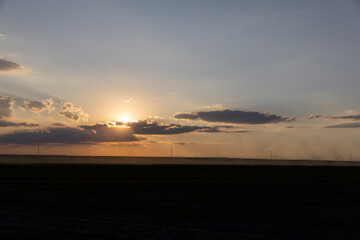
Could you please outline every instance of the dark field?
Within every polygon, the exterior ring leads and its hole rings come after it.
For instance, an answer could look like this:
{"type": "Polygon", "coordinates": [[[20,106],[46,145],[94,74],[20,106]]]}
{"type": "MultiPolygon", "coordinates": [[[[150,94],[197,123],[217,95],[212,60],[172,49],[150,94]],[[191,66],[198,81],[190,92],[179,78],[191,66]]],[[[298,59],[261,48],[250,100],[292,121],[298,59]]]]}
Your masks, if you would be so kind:
{"type": "Polygon", "coordinates": [[[360,239],[360,167],[292,166],[260,166],[148,165],[9,165],[0,165],[0,239],[7,239],[194,239],[360,239]]]}

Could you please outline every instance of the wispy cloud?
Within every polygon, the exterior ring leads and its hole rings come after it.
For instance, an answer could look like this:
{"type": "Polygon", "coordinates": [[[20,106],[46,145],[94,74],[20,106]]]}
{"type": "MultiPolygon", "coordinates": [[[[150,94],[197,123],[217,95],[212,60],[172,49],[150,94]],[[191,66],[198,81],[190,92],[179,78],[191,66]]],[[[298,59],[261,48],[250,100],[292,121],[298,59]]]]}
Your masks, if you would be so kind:
{"type": "Polygon", "coordinates": [[[123,100],[123,103],[129,103],[133,101],[133,98],[129,98],[125,100],[123,100]]]}
{"type": "Polygon", "coordinates": [[[65,127],[67,126],[63,123],[59,122],[54,122],[56,123],[51,124],[52,126],[59,127],[65,127]]]}
{"type": "Polygon", "coordinates": [[[7,73],[9,72],[21,70],[23,68],[20,64],[6,60],[0,56],[0,73],[7,73]]]}
{"type": "Polygon", "coordinates": [[[130,129],[135,133],[133,134],[155,135],[162,135],[179,134],[192,132],[200,130],[211,129],[211,127],[201,126],[191,126],[172,124],[162,124],[155,121],[151,122],[145,120],[141,120],[143,121],[125,123],[121,122],[117,122],[116,125],[121,126],[125,126],[130,127],[130,129]]]}
{"type": "Polygon", "coordinates": [[[333,119],[345,119],[356,120],[360,120],[360,114],[355,114],[357,115],[351,115],[337,116],[331,118],[333,119]]]}
{"type": "Polygon", "coordinates": [[[333,116],[321,115],[315,114],[308,116],[304,118],[305,120],[310,119],[343,119],[356,120],[360,120],[360,113],[356,114],[344,115],[337,116],[333,116]]]}
{"type": "Polygon", "coordinates": [[[208,105],[204,107],[204,109],[209,111],[212,110],[224,110],[227,108],[225,107],[221,104],[215,104],[213,105],[208,105]]]}
{"type": "Polygon", "coordinates": [[[303,118],[305,120],[311,120],[325,118],[325,116],[320,115],[316,114],[312,114],[303,118]]]}
{"type": "Polygon", "coordinates": [[[249,125],[262,124],[276,123],[293,121],[296,119],[293,117],[285,116],[281,116],[273,114],[256,112],[254,111],[249,111],[231,110],[225,109],[227,110],[209,111],[205,111],[182,113],[178,113],[173,116],[173,118],[177,119],[196,120],[200,120],[208,122],[218,122],[240,124],[251,124],[249,125]]]}
{"type": "Polygon", "coordinates": [[[343,123],[337,124],[326,126],[324,127],[327,128],[360,128],[360,122],[352,122],[348,123],[343,123]]]}

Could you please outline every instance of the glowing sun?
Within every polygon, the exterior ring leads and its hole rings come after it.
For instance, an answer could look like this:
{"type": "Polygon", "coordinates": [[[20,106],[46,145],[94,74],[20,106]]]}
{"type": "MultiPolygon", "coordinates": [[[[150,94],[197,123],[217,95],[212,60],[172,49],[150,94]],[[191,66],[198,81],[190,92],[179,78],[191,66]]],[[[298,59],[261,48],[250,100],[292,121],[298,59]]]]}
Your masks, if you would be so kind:
{"type": "Polygon", "coordinates": [[[117,121],[125,123],[127,123],[131,121],[130,117],[127,115],[123,115],[119,117],[117,121]]]}

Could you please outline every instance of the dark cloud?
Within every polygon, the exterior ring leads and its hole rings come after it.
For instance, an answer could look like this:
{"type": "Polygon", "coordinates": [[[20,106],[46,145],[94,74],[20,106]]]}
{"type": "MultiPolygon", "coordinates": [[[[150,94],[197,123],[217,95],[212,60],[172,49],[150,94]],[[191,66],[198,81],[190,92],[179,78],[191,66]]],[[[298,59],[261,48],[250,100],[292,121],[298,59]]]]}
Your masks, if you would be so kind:
{"type": "Polygon", "coordinates": [[[19,70],[23,67],[19,64],[14,62],[8,61],[4,59],[1,56],[0,59],[0,72],[8,72],[16,70],[19,70]]]}
{"type": "Polygon", "coordinates": [[[217,133],[224,132],[224,131],[216,127],[210,127],[212,128],[202,129],[198,131],[200,132],[213,133],[217,133]]]}
{"type": "Polygon", "coordinates": [[[56,122],[52,124],[52,126],[61,127],[65,127],[66,125],[64,123],[58,122],[56,122]]]}
{"type": "Polygon", "coordinates": [[[337,116],[331,118],[333,119],[345,119],[356,120],[360,120],[360,114],[355,114],[357,115],[351,115],[337,116]]]}
{"type": "Polygon", "coordinates": [[[126,142],[137,141],[143,139],[133,135],[130,129],[126,128],[113,127],[109,127],[105,124],[99,124],[91,126],[82,126],[79,128],[72,128],[68,127],[60,128],[50,128],[42,130],[30,131],[20,131],[13,133],[0,135],[0,142],[4,143],[23,144],[53,143],[73,144],[88,143],[115,142],[126,142]]]}
{"type": "MultiPolygon", "coordinates": [[[[27,144],[50,143],[65,144],[96,143],[117,142],[130,142],[134,141],[145,140],[146,138],[135,136],[136,134],[141,135],[164,135],[179,134],[193,132],[226,132],[233,127],[229,126],[218,126],[214,127],[200,126],[188,126],[172,124],[161,124],[157,122],[149,122],[145,120],[144,121],[123,123],[124,122],[116,122],[114,127],[110,124],[106,123],[100,123],[89,125],[82,125],[76,128],[68,127],[61,123],[53,123],[51,127],[41,130],[38,129],[33,131],[18,131],[14,133],[0,135],[0,143],[27,144]]],[[[18,126],[35,127],[35,125],[24,123],[19,123],[18,126]]],[[[233,131],[236,132],[248,132],[246,131],[233,131]]]]}
{"type": "Polygon", "coordinates": [[[196,120],[203,120],[200,117],[199,112],[190,112],[188,113],[178,113],[173,116],[173,118],[179,119],[196,120]]]}
{"type": "Polygon", "coordinates": [[[205,111],[185,113],[178,113],[173,116],[173,118],[179,119],[196,120],[200,120],[210,122],[237,123],[235,124],[263,124],[285,122],[289,122],[295,120],[295,118],[286,116],[280,116],[273,114],[250,111],[229,110],[209,111],[205,111]]]}
{"type": "Polygon", "coordinates": [[[315,127],[305,126],[288,126],[284,128],[289,129],[306,129],[313,128],[315,127]]]}
{"type": "Polygon", "coordinates": [[[235,133],[239,132],[249,132],[247,131],[236,131],[230,130],[236,127],[231,126],[216,126],[212,127],[206,126],[190,126],[175,124],[161,124],[156,121],[150,122],[144,119],[143,121],[123,123],[124,122],[116,122],[116,126],[124,126],[128,127],[132,130],[134,134],[153,135],[164,135],[179,134],[193,132],[197,132],[218,133],[231,132],[235,133]]]}
{"type": "Polygon", "coordinates": [[[145,120],[141,121],[124,123],[120,122],[115,123],[119,126],[126,126],[130,128],[133,132],[134,134],[153,135],[162,135],[179,134],[193,132],[200,130],[211,129],[211,127],[201,126],[191,126],[172,124],[161,124],[155,121],[153,122],[149,122],[145,120]]]}
{"type": "Polygon", "coordinates": [[[13,113],[13,102],[12,98],[8,97],[6,97],[0,96],[0,119],[3,119],[12,117],[13,113]]]}
{"type": "Polygon", "coordinates": [[[187,145],[194,145],[197,143],[187,142],[174,142],[171,144],[184,146],[187,145]]]}
{"type": "Polygon", "coordinates": [[[325,128],[360,128],[360,122],[352,122],[350,123],[342,123],[333,125],[325,126],[325,128]]]}
{"type": "Polygon", "coordinates": [[[36,124],[23,122],[16,123],[18,122],[13,122],[2,120],[0,120],[0,127],[38,127],[39,125],[40,124],[36,124]]]}
{"type": "Polygon", "coordinates": [[[233,130],[238,128],[235,127],[233,126],[215,126],[208,129],[204,129],[198,131],[200,132],[215,133],[246,133],[251,131],[245,130],[233,130]]]}
{"type": "Polygon", "coordinates": [[[49,112],[50,112],[54,109],[52,109],[53,101],[52,99],[47,99],[44,101],[22,101],[19,106],[19,108],[23,110],[27,110],[31,111],[35,113],[39,113],[46,110],[49,112]]]}
{"type": "Polygon", "coordinates": [[[70,120],[77,121],[81,121],[86,122],[88,119],[88,114],[83,112],[83,111],[80,106],[74,105],[73,103],[69,102],[63,102],[62,105],[61,110],[58,114],[70,120]]]}

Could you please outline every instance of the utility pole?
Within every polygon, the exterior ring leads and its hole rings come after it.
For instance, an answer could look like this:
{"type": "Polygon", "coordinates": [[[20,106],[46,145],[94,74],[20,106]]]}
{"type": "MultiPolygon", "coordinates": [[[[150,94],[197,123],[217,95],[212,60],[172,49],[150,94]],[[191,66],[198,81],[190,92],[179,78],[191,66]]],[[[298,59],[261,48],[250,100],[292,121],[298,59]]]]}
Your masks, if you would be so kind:
{"type": "Polygon", "coordinates": [[[37,153],[39,154],[37,154],[39,158],[40,154],[40,144],[38,144],[38,145],[37,151],[38,149],[37,153]]]}
{"type": "Polygon", "coordinates": [[[352,153],[350,151],[350,162],[352,159],[352,153]]]}
{"type": "Polygon", "coordinates": [[[173,156],[173,148],[171,146],[171,159],[173,156]]]}
{"type": "Polygon", "coordinates": [[[270,158],[272,161],[272,150],[271,148],[270,154],[270,158]]]}

